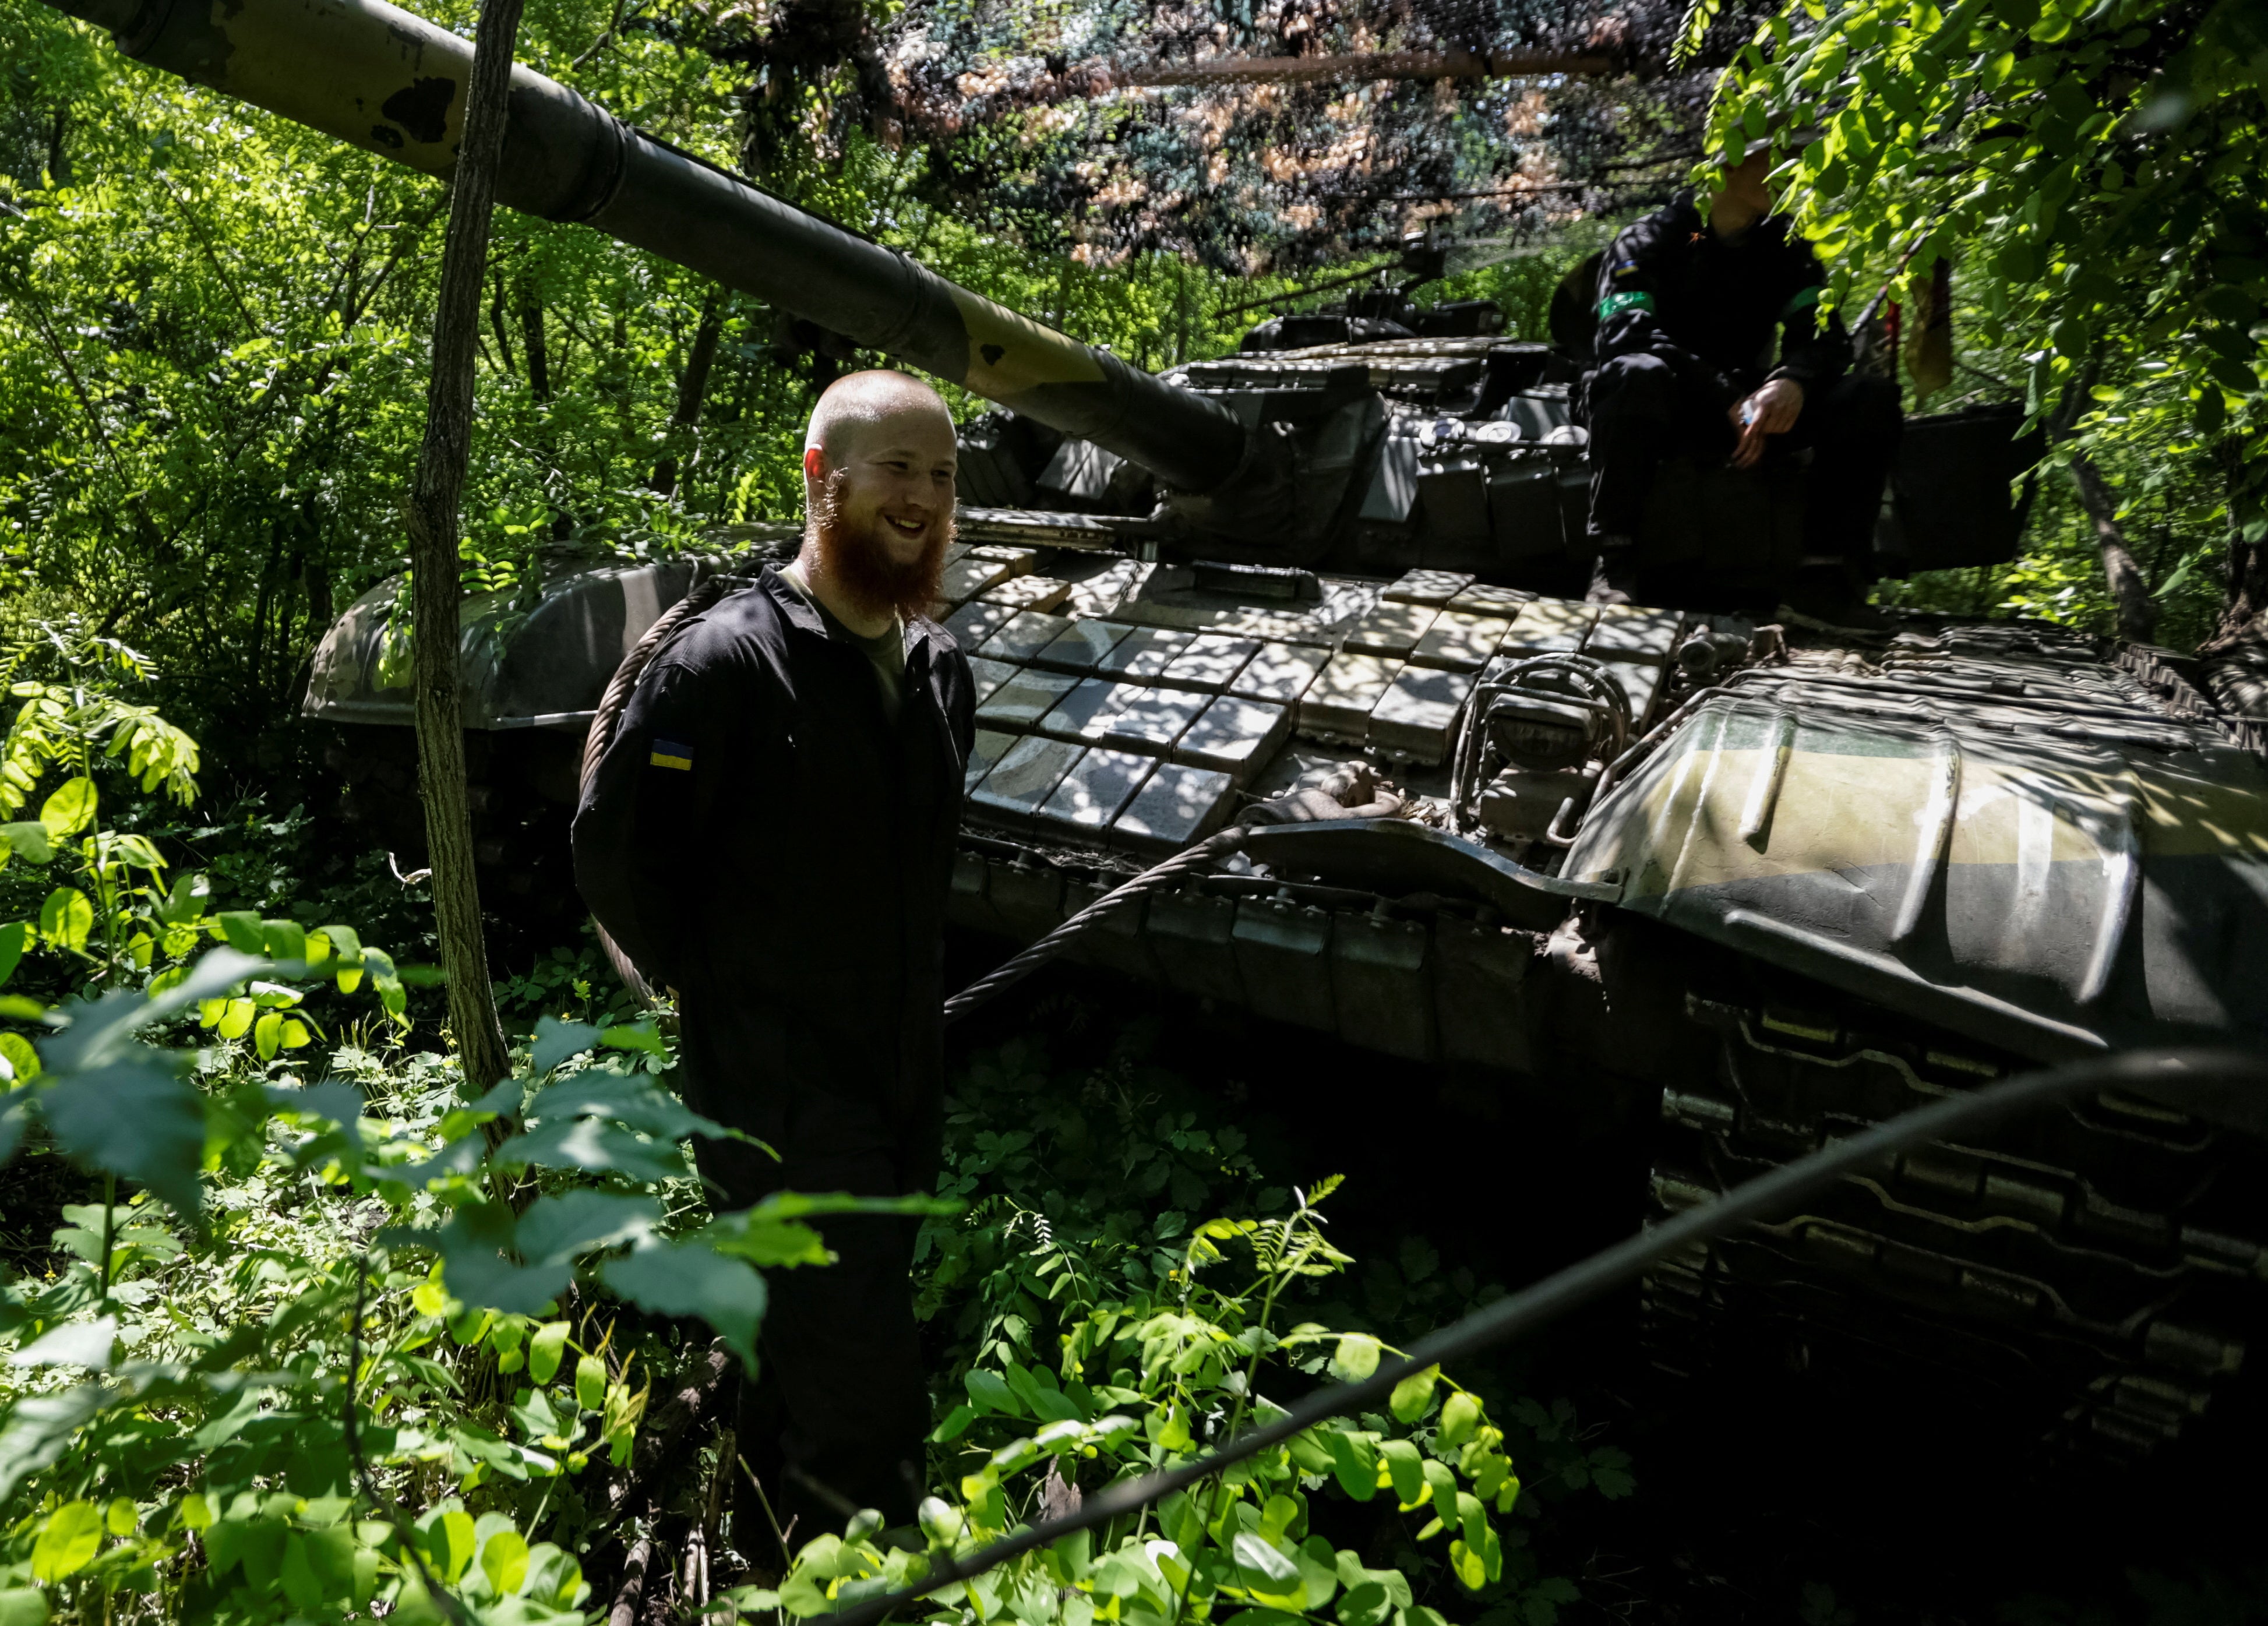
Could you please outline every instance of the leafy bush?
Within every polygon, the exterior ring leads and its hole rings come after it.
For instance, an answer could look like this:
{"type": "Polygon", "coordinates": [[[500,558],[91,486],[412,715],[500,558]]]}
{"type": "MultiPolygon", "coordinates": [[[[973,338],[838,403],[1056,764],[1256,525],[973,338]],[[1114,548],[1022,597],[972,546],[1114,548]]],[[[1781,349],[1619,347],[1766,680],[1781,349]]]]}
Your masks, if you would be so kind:
{"type": "Polygon", "coordinates": [[[26,806],[50,763],[72,775],[45,798],[39,820],[4,827],[7,856],[80,881],[50,888],[37,920],[0,928],[1,982],[30,954],[61,1001],[0,995],[0,1014],[30,1029],[0,1034],[0,1158],[65,1159],[100,1182],[99,1203],[63,1205],[47,1270],[0,1286],[0,1338],[13,1343],[0,1396],[0,1621],[137,1616],[236,1622],[364,1612],[523,1622],[572,1616],[587,1592],[576,1556],[537,1530],[578,1535],[610,1520],[656,1368],[677,1364],[676,1334],[602,1306],[610,1299],[654,1317],[703,1316],[747,1364],[766,1299],[760,1269],[827,1262],[809,1216],[876,1203],[784,1194],[742,1215],[703,1213],[683,1142],[733,1133],[688,1111],[661,1081],[669,1048],[651,1023],[598,1026],[544,1017],[515,1077],[467,1102],[447,1057],[403,1053],[408,970],[343,926],[207,909],[206,877],[162,883],[166,863],[151,842],[99,823],[95,747],[149,783],[195,769],[195,743],[150,712],[117,702],[83,645],[70,705],[33,693],[7,747],[15,806],[26,806]],[[375,997],[380,1017],[333,1052],[328,1077],[310,1085],[290,1070],[320,1035],[305,1002],[315,984],[375,997]]]}
{"type": "MultiPolygon", "coordinates": [[[[965,1553],[1100,1486],[1188,1462],[1319,1382],[1367,1377],[1403,1329],[1426,1330],[1490,1296],[1413,1234],[1359,1308],[1346,1295],[1351,1258],[1326,1240],[1321,1207],[1336,1177],[1305,1193],[1265,1184],[1244,1132],[1181,1079],[1143,1063],[1138,1029],[1093,1073],[1054,1074],[1040,1046],[1021,1041],[978,1056],[956,1080],[941,1193],[968,1205],[965,1218],[925,1228],[919,1308],[954,1351],[954,1384],[941,1387],[934,1496],[921,1509],[925,1551],[889,1547],[867,1526],[809,1543],[777,1591],[742,1594],[743,1604],[809,1616],[921,1576],[939,1553],[965,1553]]],[[[1550,1496],[1587,1487],[1616,1497],[1631,1489],[1625,1455],[1588,1441],[1569,1407],[1511,1400],[1501,1422],[1484,1396],[1435,1369],[1397,1387],[1387,1412],[1334,1422],[1148,1512],[935,1594],[932,1619],[1159,1622],[1248,1614],[1255,1626],[1329,1616],[1347,1626],[1439,1626],[1444,1609],[1508,1625],[1545,1626],[1578,1590],[1537,1562],[1525,1522],[1535,1513],[1506,1442],[1550,1496]]]]}

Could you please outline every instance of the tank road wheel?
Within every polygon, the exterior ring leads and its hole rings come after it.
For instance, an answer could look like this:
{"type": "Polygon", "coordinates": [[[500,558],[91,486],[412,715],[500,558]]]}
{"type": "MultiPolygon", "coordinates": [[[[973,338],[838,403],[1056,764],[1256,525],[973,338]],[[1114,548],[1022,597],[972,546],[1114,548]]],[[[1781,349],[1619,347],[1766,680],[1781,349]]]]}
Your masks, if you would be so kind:
{"type": "MultiPolygon", "coordinates": [[[[1962,1412],[1978,1403],[2053,1443],[2131,1458],[2172,1443],[2202,1415],[2240,1365],[2263,1314],[2259,1204],[2264,1148],[2245,1136],[2107,1091],[2086,1101],[2000,1128],[1980,1144],[1930,1144],[1841,1182],[1779,1223],[1756,1226],[1663,1262],[1645,1281],[1641,1310],[1654,1364],[1675,1373],[1807,1370],[1837,1387],[1890,1382],[1909,1396],[1962,1412]]],[[[1852,1131],[2004,1071],[1982,1056],[1852,1032],[1829,1018],[1688,997],[1689,1014],[1718,1033],[1713,1077],[1665,1091],[1652,1194],[1658,1212],[1675,1212],[1852,1131]]]]}

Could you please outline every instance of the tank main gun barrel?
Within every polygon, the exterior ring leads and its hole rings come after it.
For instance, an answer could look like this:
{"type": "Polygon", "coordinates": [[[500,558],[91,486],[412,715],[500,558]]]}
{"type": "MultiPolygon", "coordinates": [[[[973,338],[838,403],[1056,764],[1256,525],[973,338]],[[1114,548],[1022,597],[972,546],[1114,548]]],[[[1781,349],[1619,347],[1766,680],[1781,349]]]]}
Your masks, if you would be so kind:
{"type": "MultiPolygon", "coordinates": [[[[497,201],[549,220],[581,223],[1145,466],[1172,488],[1202,494],[1224,485],[1243,460],[1245,431],[1226,409],[963,289],[900,253],[794,207],[735,176],[638,130],[524,64],[514,64],[497,201]]],[[[109,29],[123,54],[426,173],[445,177],[456,163],[473,42],[381,0],[48,0],[61,11],[109,29]]]]}

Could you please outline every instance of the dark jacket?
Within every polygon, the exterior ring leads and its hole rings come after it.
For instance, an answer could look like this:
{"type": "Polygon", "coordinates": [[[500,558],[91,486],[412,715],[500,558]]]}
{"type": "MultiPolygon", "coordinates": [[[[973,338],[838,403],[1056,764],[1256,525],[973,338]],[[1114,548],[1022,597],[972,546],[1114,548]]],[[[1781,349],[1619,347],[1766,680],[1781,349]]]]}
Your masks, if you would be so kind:
{"type": "Polygon", "coordinates": [[[732,1057],[729,1078],[695,1079],[703,1108],[753,1129],[763,1115],[737,1110],[738,1097],[792,1088],[878,1107],[889,1122],[927,1134],[941,1089],[942,924],[975,714],[968,662],[943,628],[919,617],[911,622],[899,719],[887,723],[873,664],[859,647],[829,636],[815,608],[770,570],[682,625],[643,675],[573,823],[578,885],[593,913],[652,983],[681,991],[688,1053],[732,1057]]]}
{"type": "Polygon", "coordinates": [[[1767,378],[1790,377],[1811,391],[1839,378],[1848,366],[1849,341],[1838,320],[1820,321],[1817,304],[1825,279],[1815,253],[1784,216],[1770,216],[1758,222],[1735,244],[1712,235],[1690,193],[1622,231],[1606,253],[1598,273],[1596,356],[1600,363],[1641,351],[1660,357],[1690,384],[1707,384],[1730,398],[1748,392],[1767,378]],[[1771,362],[1775,336],[1779,340],[1778,366],[1771,362]]]}

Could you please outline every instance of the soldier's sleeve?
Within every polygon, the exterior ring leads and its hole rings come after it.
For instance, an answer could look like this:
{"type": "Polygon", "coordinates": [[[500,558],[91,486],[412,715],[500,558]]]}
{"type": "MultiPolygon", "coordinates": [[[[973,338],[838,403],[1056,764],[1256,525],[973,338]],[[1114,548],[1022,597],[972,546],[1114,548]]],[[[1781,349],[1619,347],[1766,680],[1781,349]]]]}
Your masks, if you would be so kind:
{"type": "Polygon", "coordinates": [[[954,685],[948,711],[948,724],[961,760],[966,763],[973,749],[976,707],[973,676],[967,654],[956,646],[951,657],[956,669],[957,680],[954,685]]]}
{"type": "Polygon", "coordinates": [[[1666,260],[1677,249],[1681,229],[1677,210],[1664,209],[1620,232],[1601,261],[1597,290],[1595,355],[1600,364],[1624,355],[1644,353],[1658,357],[1683,374],[1697,370],[1709,372],[1705,364],[1677,342],[1660,324],[1657,305],[1666,260]]]}
{"type": "Polygon", "coordinates": [[[690,889],[697,887],[698,855],[713,850],[720,791],[747,706],[737,675],[726,666],[693,666],[664,660],[647,672],[637,688],[574,820],[573,845],[578,887],[593,914],[655,986],[685,986],[696,945],[688,941],[690,889]]]}
{"type": "Polygon", "coordinates": [[[1825,276],[1809,243],[1792,237],[1787,248],[1786,284],[1789,291],[1778,316],[1782,330],[1779,363],[1770,377],[1790,379],[1803,386],[1808,394],[1840,378],[1849,366],[1851,346],[1847,333],[1838,318],[1822,318],[1818,305],[1825,287],[1825,276]]]}

